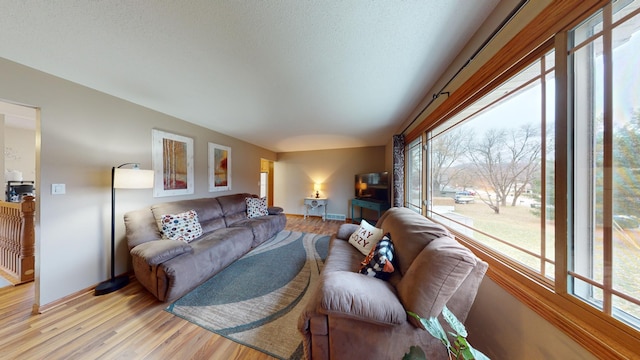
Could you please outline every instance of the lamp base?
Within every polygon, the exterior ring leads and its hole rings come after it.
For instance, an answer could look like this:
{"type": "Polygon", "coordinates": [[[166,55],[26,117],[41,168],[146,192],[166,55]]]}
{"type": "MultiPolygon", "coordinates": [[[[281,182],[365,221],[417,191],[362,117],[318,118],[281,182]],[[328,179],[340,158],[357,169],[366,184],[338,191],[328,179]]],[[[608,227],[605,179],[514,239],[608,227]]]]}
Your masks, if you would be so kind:
{"type": "Polygon", "coordinates": [[[126,286],[129,282],[129,275],[121,275],[123,276],[116,277],[102,282],[96,286],[94,294],[96,296],[107,294],[118,290],[126,286]]]}

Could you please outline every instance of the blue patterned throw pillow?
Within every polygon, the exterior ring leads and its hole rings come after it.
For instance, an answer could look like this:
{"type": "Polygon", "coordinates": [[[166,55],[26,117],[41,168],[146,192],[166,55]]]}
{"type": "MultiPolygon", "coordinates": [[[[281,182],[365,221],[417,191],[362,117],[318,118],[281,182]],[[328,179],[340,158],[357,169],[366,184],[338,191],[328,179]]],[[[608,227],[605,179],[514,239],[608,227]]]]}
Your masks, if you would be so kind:
{"type": "Polygon", "coordinates": [[[359,273],[385,280],[389,278],[390,274],[394,271],[393,261],[394,257],[394,247],[388,233],[381,239],[362,262],[359,273]]]}

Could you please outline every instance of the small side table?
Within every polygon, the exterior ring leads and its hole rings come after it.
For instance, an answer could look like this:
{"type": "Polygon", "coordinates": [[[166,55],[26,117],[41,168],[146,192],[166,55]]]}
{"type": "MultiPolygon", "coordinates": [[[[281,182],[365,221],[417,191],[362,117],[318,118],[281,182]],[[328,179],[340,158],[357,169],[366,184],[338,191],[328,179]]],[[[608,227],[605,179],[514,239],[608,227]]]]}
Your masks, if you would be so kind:
{"type": "Polygon", "coordinates": [[[312,210],[320,215],[318,211],[322,210],[321,216],[323,221],[325,221],[327,212],[326,206],[327,208],[328,198],[318,198],[310,197],[304,199],[305,210],[304,219],[306,219],[309,215],[310,210],[312,210]]]}
{"type": "Polygon", "coordinates": [[[363,219],[363,208],[370,209],[376,211],[378,215],[378,219],[380,218],[382,213],[390,208],[389,203],[377,201],[360,199],[355,198],[351,200],[351,217],[353,222],[360,221],[363,219]],[[354,215],[354,207],[360,207],[360,217],[355,219],[354,215]]]}

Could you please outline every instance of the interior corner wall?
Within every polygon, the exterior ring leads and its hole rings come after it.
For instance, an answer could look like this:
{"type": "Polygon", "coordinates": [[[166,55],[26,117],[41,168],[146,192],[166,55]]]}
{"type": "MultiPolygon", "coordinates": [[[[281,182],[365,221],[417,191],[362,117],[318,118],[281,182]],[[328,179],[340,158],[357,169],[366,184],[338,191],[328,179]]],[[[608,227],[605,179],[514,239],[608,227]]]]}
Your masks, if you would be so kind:
{"type": "Polygon", "coordinates": [[[302,215],[305,213],[304,198],[314,196],[313,185],[318,182],[322,184],[320,195],[328,198],[327,213],[332,214],[341,214],[351,219],[350,208],[350,200],[355,197],[354,183],[356,174],[370,172],[389,171],[385,164],[386,154],[384,146],[372,147],[352,148],[327,150],[291,152],[278,153],[278,158],[274,168],[274,205],[283,207],[286,214],[302,215]]]}
{"type": "Polygon", "coordinates": [[[276,160],[276,153],[239,140],[91,89],[0,58],[0,98],[40,108],[39,141],[40,145],[37,194],[36,257],[36,305],[42,306],[95,285],[109,277],[111,192],[110,187],[111,168],[123,163],[136,162],[146,169],[152,169],[151,134],[153,128],[194,138],[194,159],[195,193],[190,195],[154,198],[151,190],[116,190],[116,275],[131,270],[124,232],[123,214],[127,211],[144,207],[155,203],[202,197],[213,197],[229,193],[245,192],[259,193],[260,158],[276,160]],[[209,141],[232,148],[232,190],[225,192],[208,192],[207,145],[209,141]],[[66,194],[53,196],[50,191],[53,183],[66,184],[66,194]]]}

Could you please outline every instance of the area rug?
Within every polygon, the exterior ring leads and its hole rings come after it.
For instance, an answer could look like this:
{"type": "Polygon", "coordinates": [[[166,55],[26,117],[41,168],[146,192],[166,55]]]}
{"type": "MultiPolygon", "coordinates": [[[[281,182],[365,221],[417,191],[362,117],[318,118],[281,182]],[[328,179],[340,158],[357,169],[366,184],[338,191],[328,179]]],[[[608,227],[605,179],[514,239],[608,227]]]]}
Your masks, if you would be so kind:
{"type": "Polygon", "coordinates": [[[297,330],[298,318],[317,280],[327,254],[330,236],[284,230],[254,249],[213,277],[169,306],[167,311],[222,336],[280,359],[303,359],[302,336],[297,330]]]}

